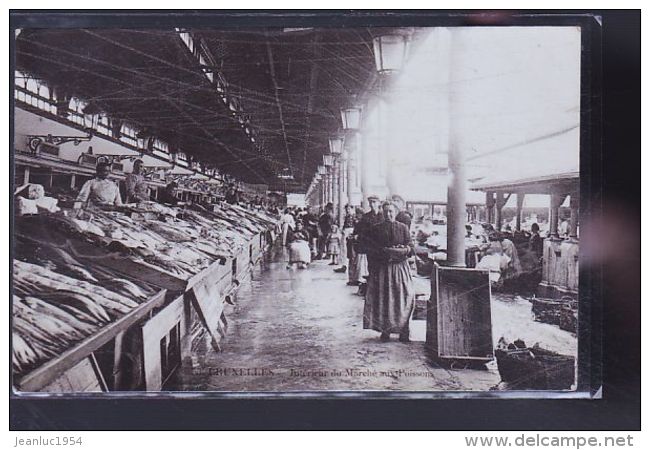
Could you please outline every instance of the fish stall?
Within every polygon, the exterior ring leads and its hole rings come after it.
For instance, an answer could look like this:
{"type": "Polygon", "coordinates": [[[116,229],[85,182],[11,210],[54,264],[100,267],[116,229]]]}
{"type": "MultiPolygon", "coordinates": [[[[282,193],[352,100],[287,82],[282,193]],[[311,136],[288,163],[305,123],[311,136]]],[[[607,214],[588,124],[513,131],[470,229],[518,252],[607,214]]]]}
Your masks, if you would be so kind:
{"type": "Polygon", "coordinates": [[[277,218],[264,212],[226,204],[206,208],[198,205],[168,206],[151,201],[119,207],[89,207],[82,210],[55,207],[20,210],[14,221],[13,310],[13,350],[14,386],[20,392],[47,391],[51,392],[127,390],[160,390],[184,360],[188,360],[193,340],[207,333],[214,349],[220,351],[220,342],[228,327],[223,303],[233,301],[237,288],[250,277],[251,268],[260,258],[267,244],[266,234],[276,226],[277,218]]]}

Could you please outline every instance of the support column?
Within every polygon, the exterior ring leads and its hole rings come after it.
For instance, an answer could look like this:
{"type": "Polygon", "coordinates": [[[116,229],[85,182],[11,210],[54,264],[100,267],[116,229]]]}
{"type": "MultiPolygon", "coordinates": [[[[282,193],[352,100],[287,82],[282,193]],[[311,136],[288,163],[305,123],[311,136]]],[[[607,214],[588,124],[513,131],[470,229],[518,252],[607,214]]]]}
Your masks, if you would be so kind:
{"type": "MultiPolygon", "coordinates": [[[[448,186],[446,214],[447,218],[447,266],[466,267],[465,250],[466,196],[467,186],[464,134],[461,124],[463,113],[463,99],[456,91],[457,87],[451,87],[449,98],[449,137],[448,160],[450,181],[448,186]]],[[[454,51],[451,52],[452,59],[450,71],[450,81],[454,80],[454,51]]]]}
{"type": "Polygon", "coordinates": [[[325,185],[324,176],[319,182],[319,193],[320,199],[319,204],[319,208],[323,207],[325,203],[325,185]]]}
{"type": "Polygon", "coordinates": [[[525,193],[519,192],[515,195],[517,195],[517,200],[516,221],[516,229],[517,231],[521,231],[522,214],[524,198],[525,198],[525,193]]]}
{"type": "Polygon", "coordinates": [[[395,195],[399,195],[398,188],[398,174],[396,161],[393,152],[393,144],[391,128],[391,102],[387,92],[383,92],[383,98],[379,103],[379,107],[380,117],[379,122],[382,135],[382,147],[383,153],[386,159],[386,185],[389,198],[395,195]]]}
{"type": "Polygon", "coordinates": [[[496,196],[495,215],[495,227],[496,231],[501,231],[502,225],[502,210],[510,197],[504,197],[504,192],[497,192],[496,196]]]}
{"type": "Polygon", "coordinates": [[[551,195],[550,209],[549,220],[549,232],[550,236],[555,238],[559,238],[558,228],[559,214],[559,208],[563,201],[566,196],[556,192],[552,192],[551,195]]]}
{"type": "Polygon", "coordinates": [[[494,192],[490,191],[486,191],[486,216],[487,223],[492,224],[494,224],[494,204],[495,206],[494,192]]]}
{"type": "Polygon", "coordinates": [[[461,142],[456,140],[456,132],[459,131],[459,127],[453,125],[453,119],[450,135],[451,139],[449,153],[449,166],[451,181],[448,188],[447,201],[447,264],[451,266],[461,267],[465,267],[465,230],[466,208],[466,193],[467,185],[466,174],[465,153],[461,142]]]}
{"type": "Polygon", "coordinates": [[[349,132],[345,140],[345,148],[347,152],[346,174],[347,181],[346,185],[347,189],[347,203],[354,205],[356,200],[356,195],[359,190],[359,186],[357,174],[358,173],[359,157],[358,140],[359,136],[359,132],[349,132]]]}
{"type": "Polygon", "coordinates": [[[503,193],[501,192],[497,192],[496,194],[495,213],[495,220],[494,227],[496,231],[500,231],[501,229],[502,224],[501,209],[500,205],[503,201],[503,193]]]}
{"type": "Polygon", "coordinates": [[[333,168],[334,183],[333,185],[334,207],[334,212],[336,218],[339,210],[340,201],[341,183],[340,171],[340,167],[338,157],[336,157],[333,168]]]}
{"type": "Polygon", "coordinates": [[[571,213],[570,224],[570,230],[569,237],[572,239],[577,239],[578,237],[579,213],[579,194],[576,192],[572,192],[570,199],[570,209],[571,213]]]}
{"type": "Polygon", "coordinates": [[[348,157],[348,161],[346,165],[347,173],[347,203],[353,205],[355,200],[354,195],[356,192],[356,179],[355,175],[356,169],[356,161],[353,154],[348,157]]]}
{"type": "Polygon", "coordinates": [[[364,211],[369,209],[369,205],[367,199],[370,194],[369,177],[368,173],[369,169],[369,162],[370,158],[369,151],[369,146],[367,140],[367,135],[363,134],[360,138],[361,138],[360,165],[360,169],[362,200],[362,207],[364,211]]]}
{"type": "Polygon", "coordinates": [[[332,213],[334,216],[337,212],[337,202],[338,194],[337,183],[336,166],[332,164],[331,169],[331,175],[332,179],[331,190],[331,200],[330,200],[333,205],[333,208],[332,213]]]}
{"type": "Polygon", "coordinates": [[[336,156],[336,163],[338,183],[338,196],[337,200],[338,206],[338,223],[341,229],[343,225],[344,207],[345,200],[344,195],[344,183],[345,185],[344,175],[345,163],[343,159],[342,155],[336,156]]]}

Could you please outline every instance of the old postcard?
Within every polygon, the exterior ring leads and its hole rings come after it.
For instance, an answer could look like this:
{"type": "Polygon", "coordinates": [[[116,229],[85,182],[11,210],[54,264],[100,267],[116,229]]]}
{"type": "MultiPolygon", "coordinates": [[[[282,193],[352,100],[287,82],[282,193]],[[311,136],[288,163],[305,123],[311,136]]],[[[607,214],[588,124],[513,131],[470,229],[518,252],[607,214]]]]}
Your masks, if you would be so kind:
{"type": "Polygon", "coordinates": [[[303,24],[240,26],[179,20],[177,26],[27,27],[15,30],[13,179],[12,370],[15,393],[186,392],[245,394],[473,394],[597,396],[598,386],[584,383],[578,375],[591,366],[579,353],[578,334],[591,326],[583,309],[580,278],[581,152],[590,152],[585,119],[589,47],[582,21],[533,22],[522,16],[504,24],[497,15],[428,26],[392,26],[303,24]]]}

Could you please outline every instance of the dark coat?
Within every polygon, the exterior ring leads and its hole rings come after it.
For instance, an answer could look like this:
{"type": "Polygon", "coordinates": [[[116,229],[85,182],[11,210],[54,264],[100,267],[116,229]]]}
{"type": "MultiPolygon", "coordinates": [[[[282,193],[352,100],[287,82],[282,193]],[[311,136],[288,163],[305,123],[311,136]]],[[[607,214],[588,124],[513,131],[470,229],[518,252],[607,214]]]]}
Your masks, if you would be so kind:
{"type": "Polygon", "coordinates": [[[322,214],[318,222],[319,227],[322,234],[325,235],[329,234],[331,231],[332,225],[334,221],[333,217],[330,213],[326,212],[327,213],[322,214]]]}
{"type": "Polygon", "coordinates": [[[373,247],[372,234],[372,230],[374,226],[384,221],[383,215],[380,213],[375,214],[375,213],[371,211],[364,214],[354,228],[354,234],[357,235],[357,245],[356,249],[358,253],[365,254],[373,247]]]}
{"type": "Polygon", "coordinates": [[[413,248],[409,230],[406,225],[397,221],[391,222],[385,221],[374,226],[372,232],[372,249],[368,252],[369,263],[378,264],[387,263],[389,258],[383,251],[386,247],[401,246],[406,246],[410,248],[409,252],[407,256],[413,253],[413,248]]]}

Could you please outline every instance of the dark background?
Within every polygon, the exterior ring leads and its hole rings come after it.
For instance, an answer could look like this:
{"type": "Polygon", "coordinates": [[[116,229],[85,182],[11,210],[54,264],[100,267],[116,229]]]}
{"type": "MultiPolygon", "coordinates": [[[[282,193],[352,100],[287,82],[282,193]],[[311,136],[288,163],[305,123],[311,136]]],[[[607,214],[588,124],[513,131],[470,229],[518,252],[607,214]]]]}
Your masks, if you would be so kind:
{"type": "MultiPolygon", "coordinates": [[[[584,229],[600,247],[587,249],[591,263],[587,279],[591,280],[589,300],[593,301],[594,335],[598,332],[602,310],[603,380],[603,400],[549,400],[456,399],[438,400],[372,399],[225,399],[221,398],[175,399],[163,394],[148,398],[121,398],[104,394],[104,398],[10,398],[10,430],[158,430],[191,429],[197,430],[272,429],[457,430],[639,430],[641,405],[640,388],[640,123],[640,11],[598,10],[575,11],[535,11],[547,14],[595,14],[602,17],[602,29],[592,20],[591,62],[596,69],[590,76],[593,89],[590,105],[592,153],[580,155],[583,161],[589,160],[591,223],[584,229]],[[602,60],[602,73],[597,67],[602,60]],[[599,149],[602,138],[602,155],[599,149]]],[[[108,12],[100,13],[68,12],[64,14],[12,11],[10,41],[15,27],[138,27],[205,26],[217,26],[221,23],[264,26],[333,26],[350,25],[417,26],[486,24],[495,25],[520,24],[524,19],[504,10],[476,17],[475,11],[460,11],[470,15],[446,17],[444,11],[355,12],[335,11],[271,12],[260,18],[252,10],[228,17],[207,14],[166,16],[164,11],[115,16],[108,12]]],[[[591,354],[598,355],[598,340],[592,342],[591,354]]],[[[562,23],[565,19],[557,16],[545,19],[562,23]]],[[[594,364],[595,379],[600,378],[598,365],[594,364]]],[[[533,10],[516,13],[533,14],[533,10]]]]}

